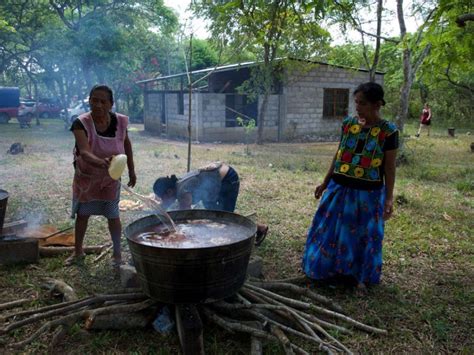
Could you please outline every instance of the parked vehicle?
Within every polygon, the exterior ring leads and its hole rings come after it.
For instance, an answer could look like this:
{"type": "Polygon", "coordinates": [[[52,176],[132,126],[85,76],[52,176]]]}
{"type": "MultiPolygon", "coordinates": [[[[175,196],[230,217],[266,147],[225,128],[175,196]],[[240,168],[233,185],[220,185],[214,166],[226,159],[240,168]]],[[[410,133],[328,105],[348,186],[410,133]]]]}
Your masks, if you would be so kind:
{"type": "Polygon", "coordinates": [[[83,101],[77,103],[72,107],[67,109],[65,112],[63,110],[63,119],[65,122],[65,129],[69,129],[73,121],[79,117],[79,115],[80,115],[89,111],[90,111],[89,101],[87,99],[85,100],[81,100],[83,101]]]}
{"type": "Polygon", "coordinates": [[[56,118],[60,117],[61,107],[61,106],[60,102],[56,99],[40,99],[38,103],[38,108],[37,106],[38,113],[40,118],[56,118]]]}
{"type": "Polygon", "coordinates": [[[0,123],[7,123],[13,117],[18,117],[18,111],[20,104],[20,91],[18,87],[0,87],[0,123]]]}
{"type": "Polygon", "coordinates": [[[18,111],[18,117],[26,117],[33,118],[35,114],[36,110],[36,102],[33,100],[24,99],[20,99],[20,105],[18,111]]]}

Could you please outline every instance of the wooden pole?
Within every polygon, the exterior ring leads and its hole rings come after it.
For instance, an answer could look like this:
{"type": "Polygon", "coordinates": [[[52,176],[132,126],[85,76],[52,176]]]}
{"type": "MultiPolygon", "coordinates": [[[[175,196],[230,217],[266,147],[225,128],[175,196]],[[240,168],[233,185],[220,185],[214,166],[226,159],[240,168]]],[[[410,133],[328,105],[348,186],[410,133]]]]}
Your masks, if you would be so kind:
{"type": "MultiPolygon", "coordinates": [[[[188,83],[189,87],[188,114],[188,153],[187,168],[187,172],[191,171],[190,170],[191,160],[191,143],[192,139],[191,126],[191,113],[192,107],[191,109],[192,101],[192,83],[191,78],[189,75],[188,83]]],[[[191,68],[192,62],[192,41],[193,35],[191,32],[190,41],[190,51],[189,68],[189,72],[193,71],[192,70],[191,68]]]]}

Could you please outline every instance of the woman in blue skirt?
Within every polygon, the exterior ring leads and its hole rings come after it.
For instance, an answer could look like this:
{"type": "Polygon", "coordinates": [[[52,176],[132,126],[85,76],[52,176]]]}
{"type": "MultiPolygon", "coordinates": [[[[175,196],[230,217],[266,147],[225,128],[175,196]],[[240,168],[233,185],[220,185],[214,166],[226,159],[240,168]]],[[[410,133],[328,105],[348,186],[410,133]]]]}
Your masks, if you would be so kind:
{"type": "Polygon", "coordinates": [[[398,130],[394,124],[382,119],[380,115],[381,106],[385,105],[383,89],[380,85],[370,82],[358,86],[354,92],[355,107],[357,112],[357,117],[348,117],[343,120],[341,138],[337,152],[322,184],[316,187],[314,194],[316,199],[322,198],[309,230],[304,252],[302,265],[305,273],[309,278],[316,280],[326,280],[341,276],[353,278],[359,289],[365,289],[366,285],[379,283],[382,265],[382,244],[384,233],[384,221],[391,217],[393,210],[393,193],[395,180],[396,156],[398,145],[398,130]]]}

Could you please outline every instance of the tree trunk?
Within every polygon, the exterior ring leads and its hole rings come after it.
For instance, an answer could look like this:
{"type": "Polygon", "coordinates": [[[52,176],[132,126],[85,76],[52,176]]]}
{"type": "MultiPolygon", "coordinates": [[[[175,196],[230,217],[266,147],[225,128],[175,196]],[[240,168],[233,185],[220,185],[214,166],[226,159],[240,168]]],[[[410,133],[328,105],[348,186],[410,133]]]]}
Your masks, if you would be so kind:
{"type": "Polygon", "coordinates": [[[411,52],[407,47],[403,52],[403,65],[404,81],[400,91],[400,100],[397,118],[396,122],[400,132],[403,132],[404,124],[408,116],[409,98],[413,80],[411,61],[411,52]]]}
{"type": "Polygon", "coordinates": [[[263,144],[264,137],[263,136],[264,129],[265,115],[267,110],[268,102],[269,95],[267,91],[263,96],[262,103],[261,103],[258,115],[258,135],[257,144],[263,144]]]}
{"type": "Polygon", "coordinates": [[[369,75],[369,79],[371,82],[375,82],[375,80],[376,72],[379,60],[380,46],[380,42],[381,38],[380,37],[381,33],[382,13],[383,7],[382,0],[378,0],[377,7],[377,33],[375,50],[372,65],[370,68],[369,75]]]}

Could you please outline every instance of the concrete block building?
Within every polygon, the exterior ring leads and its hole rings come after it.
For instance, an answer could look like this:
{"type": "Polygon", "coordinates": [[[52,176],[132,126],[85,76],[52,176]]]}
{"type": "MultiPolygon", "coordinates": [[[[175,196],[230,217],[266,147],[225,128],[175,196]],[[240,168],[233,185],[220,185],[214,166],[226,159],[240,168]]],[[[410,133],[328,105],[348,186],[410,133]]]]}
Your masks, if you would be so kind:
{"type": "MultiPolygon", "coordinates": [[[[191,113],[191,130],[192,140],[203,142],[244,142],[249,139],[254,139],[258,129],[253,130],[249,137],[241,123],[246,123],[253,119],[259,126],[259,112],[263,96],[248,94],[242,88],[242,84],[252,76],[252,70],[258,70],[260,63],[248,62],[193,71],[190,75],[194,82],[202,78],[192,89],[191,96],[187,84],[187,73],[183,73],[159,77],[139,82],[144,88],[144,124],[147,131],[169,138],[183,139],[188,137],[189,110],[191,113]]],[[[272,142],[302,140],[322,140],[338,137],[340,130],[341,120],[349,113],[354,112],[352,96],[353,90],[360,84],[369,80],[368,70],[342,67],[319,62],[294,59],[284,59],[275,67],[273,84],[264,118],[264,140],[272,142]]],[[[375,81],[383,85],[383,73],[377,72],[375,81]]]]}

